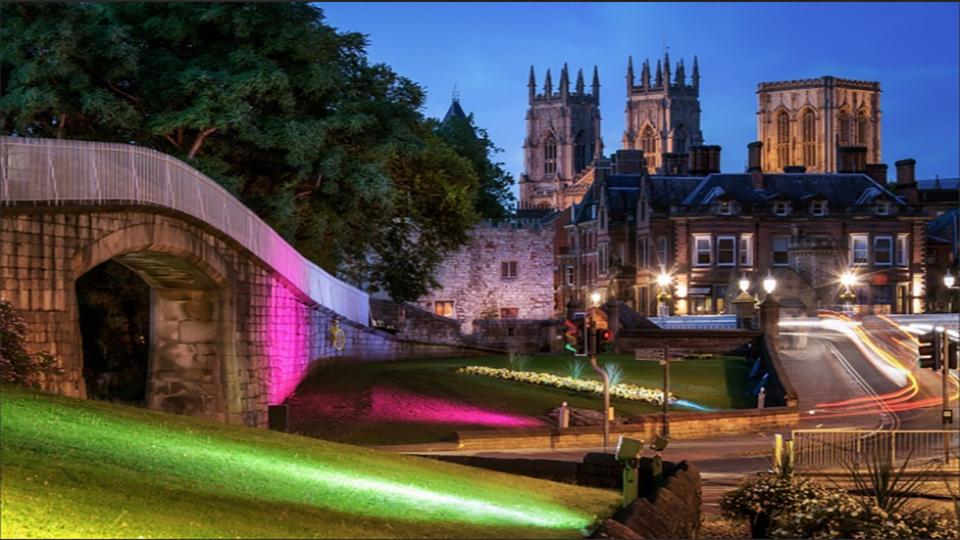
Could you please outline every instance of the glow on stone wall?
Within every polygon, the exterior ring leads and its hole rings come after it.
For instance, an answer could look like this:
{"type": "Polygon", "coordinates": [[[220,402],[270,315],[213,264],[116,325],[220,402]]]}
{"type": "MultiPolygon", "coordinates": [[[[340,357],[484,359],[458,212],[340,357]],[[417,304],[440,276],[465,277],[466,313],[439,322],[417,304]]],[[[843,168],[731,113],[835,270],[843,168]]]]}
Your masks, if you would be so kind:
{"type": "Polygon", "coordinates": [[[277,279],[271,279],[269,291],[264,308],[265,341],[262,351],[262,360],[269,368],[263,384],[266,388],[269,405],[279,405],[291,394],[306,375],[309,362],[309,347],[310,333],[308,312],[277,279]]]}

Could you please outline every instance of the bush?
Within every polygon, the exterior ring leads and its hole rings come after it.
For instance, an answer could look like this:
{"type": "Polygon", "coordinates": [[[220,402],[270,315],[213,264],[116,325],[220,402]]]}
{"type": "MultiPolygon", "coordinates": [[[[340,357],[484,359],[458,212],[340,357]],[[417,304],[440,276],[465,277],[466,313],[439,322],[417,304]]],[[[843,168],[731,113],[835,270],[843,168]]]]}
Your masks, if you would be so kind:
{"type": "Polygon", "coordinates": [[[574,380],[579,380],[587,370],[588,365],[585,361],[578,359],[574,359],[567,362],[564,366],[569,377],[574,380]]]}
{"type": "Polygon", "coordinates": [[[919,512],[905,515],[897,512],[889,513],[875,505],[863,504],[852,497],[838,493],[806,508],[780,514],[770,532],[770,538],[839,538],[862,539],[935,539],[957,538],[957,524],[948,514],[938,514],[919,512]]]}
{"type": "Polygon", "coordinates": [[[774,516],[781,512],[787,512],[805,508],[819,500],[828,498],[833,494],[824,486],[811,480],[768,473],[759,473],[758,475],[743,480],[738,487],[723,494],[719,500],[721,514],[725,517],[738,519],[752,518],[758,514],[774,516]]]}
{"type": "Polygon", "coordinates": [[[26,331],[26,326],[22,318],[15,311],[11,303],[4,299],[0,299],[0,380],[5,383],[11,383],[35,388],[39,388],[43,377],[54,374],[62,374],[62,370],[57,365],[55,358],[44,352],[30,353],[26,348],[24,342],[26,331]]]}
{"type": "Polygon", "coordinates": [[[619,363],[611,362],[607,362],[602,366],[603,370],[607,372],[609,379],[609,383],[611,388],[624,381],[625,375],[622,367],[619,363]]]}

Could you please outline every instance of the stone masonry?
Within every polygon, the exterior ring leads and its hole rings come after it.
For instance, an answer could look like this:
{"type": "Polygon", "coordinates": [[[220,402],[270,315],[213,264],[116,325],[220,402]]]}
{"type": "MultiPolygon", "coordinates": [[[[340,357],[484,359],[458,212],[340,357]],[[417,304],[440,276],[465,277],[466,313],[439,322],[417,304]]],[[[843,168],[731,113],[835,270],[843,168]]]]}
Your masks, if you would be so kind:
{"type": "Polygon", "coordinates": [[[437,271],[436,278],[442,286],[418,300],[419,307],[435,313],[447,302],[453,302],[453,310],[449,317],[459,320],[463,333],[473,333],[473,320],[507,318],[544,320],[552,317],[554,304],[553,293],[554,264],[553,257],[553,238],[551,232],[537,227],[517,227],[506,222],[496,226],[484,223],[472,231],[470,242],[445,260],[437,271]]]}
{"type": "MultiPolygon", "coordinates": [[[[146,398],[151,409],[209,418],[232,423],[263,427],[267,425],[267,406],[283,402],[313,366],[331,361],[371,361],[466,354],[463,348],[404,341],[352,321],[340,322],[346,337],[346,348],[336,352],[329,338],[334,313],[317,304],[283,280],[267,264],[209,226],[176,212],[144,207],[64,207],[17,206],[5,208],[0,221],[0,294],[11,302],[28,324],[27,346],[33,351],[46,351],[55,356],[66,374],[45,382],[45,389],[73,397],[86,397],[75,284],[78,277],[111,258],[132,269],[151,286],[151,343],[146,398]]],[[[542,255],[550,261],[549,243],[542,255]]],[[[547,286],[545,299],[549,303],[551,290],[547,286]]]]}

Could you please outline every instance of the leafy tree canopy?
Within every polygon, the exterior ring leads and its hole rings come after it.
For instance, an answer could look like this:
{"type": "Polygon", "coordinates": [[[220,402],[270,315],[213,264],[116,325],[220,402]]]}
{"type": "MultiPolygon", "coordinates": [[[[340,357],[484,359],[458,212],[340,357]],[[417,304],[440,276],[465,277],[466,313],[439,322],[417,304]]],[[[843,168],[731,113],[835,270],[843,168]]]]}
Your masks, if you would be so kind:
{"type": "MultiPolygon", "coordinates": [[[[457,146],[457,139],[435,133],[420,111],[425,98],[421,87],[382,64],[370,64],[366,57],[367,38],[356,32],[340,32],[325,24],[321,10],[306,3],[3,3],[1,39],[3,134],[32,137],[52,137],[133,143],[177,156],[224,185],[310,259],[338,275],[390,291],[397,300],[413,300],[431,284],[430,276],[446,250],[458,247],[478,217],[474,207],[487,214],[478,186],[489,184],[488,170],[476,167],[472,154],[457,146]]],[[[483,133],[480,146],[494,148],[483,133]]]]}

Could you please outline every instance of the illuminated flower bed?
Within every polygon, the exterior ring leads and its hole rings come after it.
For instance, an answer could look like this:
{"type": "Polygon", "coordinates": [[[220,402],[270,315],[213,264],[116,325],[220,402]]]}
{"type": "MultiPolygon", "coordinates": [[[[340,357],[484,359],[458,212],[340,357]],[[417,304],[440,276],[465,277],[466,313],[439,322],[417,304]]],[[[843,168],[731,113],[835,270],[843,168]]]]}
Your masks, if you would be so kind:
{"type": "MultiPolygon", "coordinates": [[[[456,369],[456,372],[545,386],[588,393],[602,393],[603,385],[601,381],[576,379],[544,373],[517,371],[501,368],[494,368],[479,366],[469,366],[456,369]]],[[[621,383],[610,388],[610,396],[628,400],[644,402],[660,405],[663,403],[663,391],[652,389],[631,384],[621,383]]],[[[675,394],[670,393],[670,402],[674,403],[678,399],[675,394]]]]}

